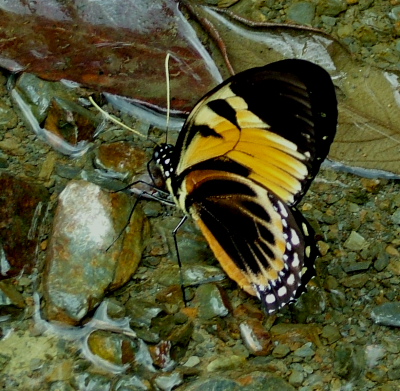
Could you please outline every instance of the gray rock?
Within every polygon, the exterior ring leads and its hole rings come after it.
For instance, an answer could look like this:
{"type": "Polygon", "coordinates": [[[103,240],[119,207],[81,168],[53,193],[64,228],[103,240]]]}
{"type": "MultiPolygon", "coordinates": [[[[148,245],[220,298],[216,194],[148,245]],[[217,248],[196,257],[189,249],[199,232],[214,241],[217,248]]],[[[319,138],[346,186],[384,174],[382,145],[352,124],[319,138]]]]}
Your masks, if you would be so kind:
{"type": "Polygon", "coordinates": [[[288,9],[287,12],[287,18],[289,21],[293,21],[297,23],[307,25],[311,25],[315,15],[315,5],[309,2],[302,1],[304,2],[293,3],[288,9]]]}
{"type": "Polygon", "coordinates": [[[46,300],[46,312],[48,319],[74,324],[78,323],[85,315],[99,304],[106,292],[118,288],[128,281],[136,269],[141,258],[143,247],[143,239],[146,235],[146,225],[140,208],[136,208],[127,227],[125,227],[131,214],[133,200],[127,194],[106,192],[94,184],[83,181],[71,181],[61,194],[54,221],[53,230],[48,248],[44,278],[44,293],[46,300]]]}
{"type": "Polygon", "coordinates": [[[391,302],[389,303],[385,303],[374,308],[371,312],[371,316],[374,322],[378,324],[386,325],[387,326],[400,327],[400,302],[391,302]]]}

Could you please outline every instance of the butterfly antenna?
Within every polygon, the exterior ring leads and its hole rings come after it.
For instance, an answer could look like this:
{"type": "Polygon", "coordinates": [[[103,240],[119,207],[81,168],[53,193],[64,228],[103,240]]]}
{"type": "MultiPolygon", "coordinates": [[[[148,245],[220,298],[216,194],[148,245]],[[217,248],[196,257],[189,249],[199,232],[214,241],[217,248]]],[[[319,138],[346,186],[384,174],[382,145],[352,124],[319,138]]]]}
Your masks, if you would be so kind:
{"type": "Polygon", "coordinates": [[[169,63],[170,53],[167,53],[165,60],[165,72],[166,80],[167,100],[167,109],[166,128],[166,138],[165,142],[167,143],[168,139],[169,119],[170,119],[170,82],[169,67],[169,63]]]}

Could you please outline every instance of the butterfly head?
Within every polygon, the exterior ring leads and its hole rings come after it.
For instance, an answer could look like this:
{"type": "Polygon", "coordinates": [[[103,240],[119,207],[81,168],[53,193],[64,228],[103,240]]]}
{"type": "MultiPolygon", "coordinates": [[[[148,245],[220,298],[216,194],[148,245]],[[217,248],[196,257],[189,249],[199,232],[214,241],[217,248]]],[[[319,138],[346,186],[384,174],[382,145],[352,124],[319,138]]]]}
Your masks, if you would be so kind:
{"type": "Polygon", "coordinates": [[[170,144],[162,144],[155,147],[153,154],[153,158],[158,166],[161,168],[164,177],[166,181],[171,178],[174,172],[173,159],[172,159],[174,151],[174,146],[170,144]]]}

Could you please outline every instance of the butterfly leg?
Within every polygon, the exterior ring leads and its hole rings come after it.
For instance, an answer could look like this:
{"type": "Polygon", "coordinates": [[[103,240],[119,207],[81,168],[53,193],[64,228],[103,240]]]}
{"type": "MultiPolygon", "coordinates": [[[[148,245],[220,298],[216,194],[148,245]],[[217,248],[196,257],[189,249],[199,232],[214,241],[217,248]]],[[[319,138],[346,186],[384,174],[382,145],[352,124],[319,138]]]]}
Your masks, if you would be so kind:
{"type": "Polygon", "coordinates": [[[125,231],[129,225],[130,223],[131,218],[134,212],[139,201],[141,200],[142,196],[143,195],[139,195],[136,200],[129,214],[127,221],[122,229],[118,235],[107,248],[104,252],[108,252],[111,247],[112,247],[125,231]]]}
{"type": "Polygon", "coordinates": [[[180,280],[183,299],[185,306],[188,304],[186,299],[184,283],[182,271],[182,265],[179,253],[177,238],[176,236],[178,231],[185,222],[187,220],[187,216],[185,215],[181,220],[172,233],[177,257],[177,261],[179,266],[180,272],[180,280]]]}

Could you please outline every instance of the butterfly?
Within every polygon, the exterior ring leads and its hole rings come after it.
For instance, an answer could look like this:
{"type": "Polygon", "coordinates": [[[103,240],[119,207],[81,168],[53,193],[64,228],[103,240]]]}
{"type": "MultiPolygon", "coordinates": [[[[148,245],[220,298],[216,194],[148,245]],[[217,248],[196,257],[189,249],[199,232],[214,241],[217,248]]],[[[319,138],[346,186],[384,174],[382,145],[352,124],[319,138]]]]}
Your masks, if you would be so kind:
{"type": "Polygon", "coordinates": [[[164,144],[155,147],[153,158],[162,171],[169,191],[180,208],[195,220],[225,272],[246,292],[259,298],[267,313],[272,313],[298,298],[306,289],[306,285],[315,274],[314,262],[319,253],[312,228],[296,207],[309,187],[328,153],[336,132],[338,111],[335,89],[329,74],[320,66],[304,60],[291,59],[279,61],[262,67],[249,69],[229,78],[207,94],[197,103],[185,122],[175,146],[164,144]]]}

